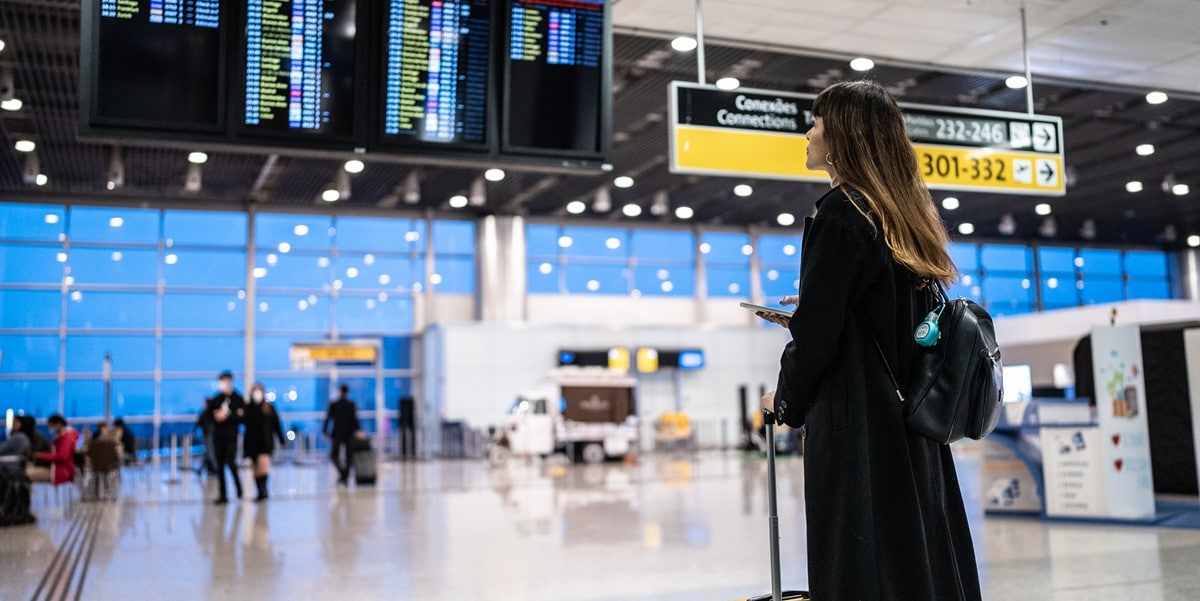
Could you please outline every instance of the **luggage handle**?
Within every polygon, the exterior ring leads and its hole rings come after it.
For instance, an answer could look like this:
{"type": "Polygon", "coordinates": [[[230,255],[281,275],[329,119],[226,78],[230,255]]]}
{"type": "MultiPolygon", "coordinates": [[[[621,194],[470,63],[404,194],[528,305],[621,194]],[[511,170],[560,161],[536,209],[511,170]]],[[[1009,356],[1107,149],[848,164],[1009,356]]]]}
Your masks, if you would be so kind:
{"type": "Polygon", "coordinates": [[[774,433],[775,415],[771,412],[764,410],[764,423],[766,435],[768,466],[768,511],[772,593],[772,601],[782,601],[781,577],[780,570],[780,551],[777,506],[776,479],[776,450],[774,433]]]}

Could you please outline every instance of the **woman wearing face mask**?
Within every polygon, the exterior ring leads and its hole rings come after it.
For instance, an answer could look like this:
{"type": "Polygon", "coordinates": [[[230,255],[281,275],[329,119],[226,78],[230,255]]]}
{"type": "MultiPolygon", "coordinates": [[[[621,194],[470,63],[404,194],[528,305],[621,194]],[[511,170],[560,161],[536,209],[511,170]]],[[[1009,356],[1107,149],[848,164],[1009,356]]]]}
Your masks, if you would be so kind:
{"type": "Polygon", "coordinates": [[[279,440],[281,446],[286,445],[279,417],[273,406],[266,401],[264,387],[257,383],[251,389],[243,420],[245,431],[243,446],[243,455],[252,461],[257,489],[256,503],[268,498],[268,480],[270,468],[270,459],[275,439],[279,440]]]}

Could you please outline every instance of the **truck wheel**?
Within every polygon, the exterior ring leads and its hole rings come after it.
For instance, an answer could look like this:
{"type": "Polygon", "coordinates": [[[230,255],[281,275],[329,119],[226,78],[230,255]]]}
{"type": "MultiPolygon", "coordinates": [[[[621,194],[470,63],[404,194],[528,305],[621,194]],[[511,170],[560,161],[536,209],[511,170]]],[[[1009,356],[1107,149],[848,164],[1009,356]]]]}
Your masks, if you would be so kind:
{"type": "Polygon", "coordinates": [[[488,459],[491,465],[501,465],[507,462],[511,454],[509,447],[505,445],[497,444],[493,444],[489,446],[488,453],[488,459]]]}
{"type": "Polygon", "coordinates": [[[580,455],[583,463],[588,464],[598,464],[603,462],[607,458],[602,444],[593,442],[594,443],[588,443],[584,446],[580,455]]]}

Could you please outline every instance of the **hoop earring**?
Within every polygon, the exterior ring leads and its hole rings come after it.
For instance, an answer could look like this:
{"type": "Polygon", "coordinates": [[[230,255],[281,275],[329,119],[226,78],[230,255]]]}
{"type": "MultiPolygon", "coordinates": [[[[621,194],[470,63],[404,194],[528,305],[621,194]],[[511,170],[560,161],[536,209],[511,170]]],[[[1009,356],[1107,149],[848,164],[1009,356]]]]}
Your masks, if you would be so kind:
{"type": "Polygon", "coordinates": [[[834,165],[837,161],[833,160],[830,153],[827,153],[825,158],[828,165],[834,165]]]}

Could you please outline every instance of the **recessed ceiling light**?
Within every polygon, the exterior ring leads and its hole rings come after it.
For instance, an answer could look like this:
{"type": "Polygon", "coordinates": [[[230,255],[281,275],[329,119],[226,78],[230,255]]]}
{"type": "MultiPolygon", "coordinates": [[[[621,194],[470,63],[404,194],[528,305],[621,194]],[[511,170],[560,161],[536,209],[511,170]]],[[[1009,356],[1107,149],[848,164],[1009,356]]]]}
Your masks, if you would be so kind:
{"type": "Polygon", "coordinates": [[[302,224],[298,224],[293,229],[293,233],[298,236],[306,236],[309,232],[309,226],[302,224]]]}
{"type": "Polygon", "coordinates": [[[1029,82],[1025,76],[1021,75],[1014,75],[1009,77],[1005,81],[1005,85],[1011,89],[1021,89],[1026,87],[1029,82]]]}
{"type": "Polygon", "coordinates": [[[1038,203],[1034,208],[1036,214],[1041,216],[1050,215],[1052,211],[1051,206],[1047,203],[1038,203]]]}
{"type": "Polygon", "coordinates": [[[1153,91],[1146,94],[1145,98],[1147,103],[1155,105],[1164,103],[1168,100],[1168,96],[1166,93],[1159,91],[1153,91]]]}
{"type": "Polygon", "coordinates": [[[197,151],[189,153],[189,154],[187,159],[189,163],[196,164],[203,164],[207,162],[209,156],[204,152],[197,151]]]}
{"type": "Polygon", "coordinates": [[[698,45],[696,39],[688,36],[679,36],[672,40],[671,45],[674,50],[681,52],[688,52],[696,49],[698,45]]]}
{"type": "Polygon", "coordinates": [[[694,212],[692,208],[685,206],[680,206],[675,209],[675,214],[676,218],[683,220],[691,219],[694,215],[694,212]]]}
{"type": "Polygon", "coordinates": [[[634,184],[634,178],[627,176],[619,176],[613,180],[613,185],[618,188],[624,189],[631,188],[634,184]]]}
{"type": "Polygon", "coordinates": [[[1174,195],[1180,196],[1184,196],[1190,193],[1190,188],[1188,184],[1179,183],[1181,184],[1176,184],[1172,187],[1172,191],[1174,195]]]}
{"type": "Polygon", "coordinates": [[[467,206],[468,202],[468,198],[463,195],[453,195],[448,201],[449,205],[453,208],[462,208],[467,206]]]}
{"type": "Polygon", "coordinates": [[[861,72],[869,71],[874,68],[875,64],[871,58],[859,57],[850,61],[850,66],[853,70],[861,72]]]}
{"type": "Polygon", "coordinates": [[[339,191],[335,189],[327,189],[322,192],[321,197],[323,201],[328,202],[335,202],[339,200],[341,195],[339,191]]]}
{"type": "Polygon", "coordinates": [[[0,52],[2,52],[6,47],[6,43],[2,40],[0,40],[0,52]]]}
{"type": "Polygon", "coordinates": [[[365,168],[365,164],[363,161],[356,159],[351,159],[344,162],[343,168],[347,173],[356,174],[362,172],[365,168]]]}
{"type": "Polygon", "coordinates": [[[505,177],[505,172],[501,169],[495,168],[486,170],[484,175],[485,179],[489,181],[494,182],[502,181],[505,177]]]}
{"type": "Polygon", "coordinates": [[[740,87],[740,82],[737,78],[731,77],[725,77],[717,80],[715,84],[718,89],[727,90],[733,90],[740,87]]]}
{"type": "Polygon", "coordinates": [[[948,197],[942,200],[942,207],[947,210],[955,210],[959,208],[960,204],[959,200],[955,197],[948,197]]]}
{"type": "Polygon", "coordinates": [[[577,201],[572,201],[566,205],[566,211],[571,214],[581,214],[586,211],[587,206],[584,202],[576,200],[577,201]]]}
{"type": "Polygon", "coordinates": [[[0,109],[8,111],[19,111],[23,107],[23,103],[20,99],[12,98],[0,102],[0,109]]]}
{"type": "Polygon", "coordinates": [[[36,185],[41,186],[45,186],[48,182],[48,177],[44,174],[40,173],[36,175],[35,181],[36,185]]]}
{"type": "Polygon", "coordinates": [[[1142,182],[1134,180],[1126,183],[1125,188],[1129,193],[1135,193],[1143,191],[1144,187],[1142,182]]]}
{"type": "Polygon", "coordinates": [[[558,243],[561,248],[570,248],[573,244],[573,239],[569,236],[564,235],[558,239],[558,243]]]}
{"type": "Polygon", "coordinates": [[[1200,247],[1200,235],[1192,235],[1187,238],[1187,242],[1188,246],[1193,247],[1200,247]]]}
{"type": "Polygon", "coordinates": [[[747,184],[740,184],[733,187],[733,192],[736,196],[741,197],[750,197],[753,193],[753,187],[747,184]]]}
{"type": "Polygon", "coordinates": [[[795,217],[790,213],[784,213],[778,214],[777,219],[777,223],[782,226],[792,226],[795,222],[795,217]]]}
{"type": "Polygon", "coordinates": [[[36,144],[32,140],[22,139],[16,141],[14,145],[15,150],[22,152],[31,152],[35,150],[36,144]]]}
{"type": "Polygon", "coordinates": [[[1149,156],[1155,153],[1155,148],[1153,144],[1147,144],[1141,144],[1135,147],[1135,153],[1140,156],[1149,156]]]}
{"type": "Polygon", "coordinates": [[[109,219],[108,225],[112,228],[121,228],[124,224],[124,219],[120,217],[113,217],[109,219]]]}
{"type": "Polygon", "coordinates": [[[970,235],[974,233],[975,229],[974,225],[969,222],[964,222],[959,225],[957,229],[960,234],[966,235],[970,235]]]}
{"type": "Polygon", "coordinates": [[[623,214],[629,217],[637,217],[642,214],[642,209],[640,205],[634,203],[630,203],[623,206],[622,211],[623,214]]]}

